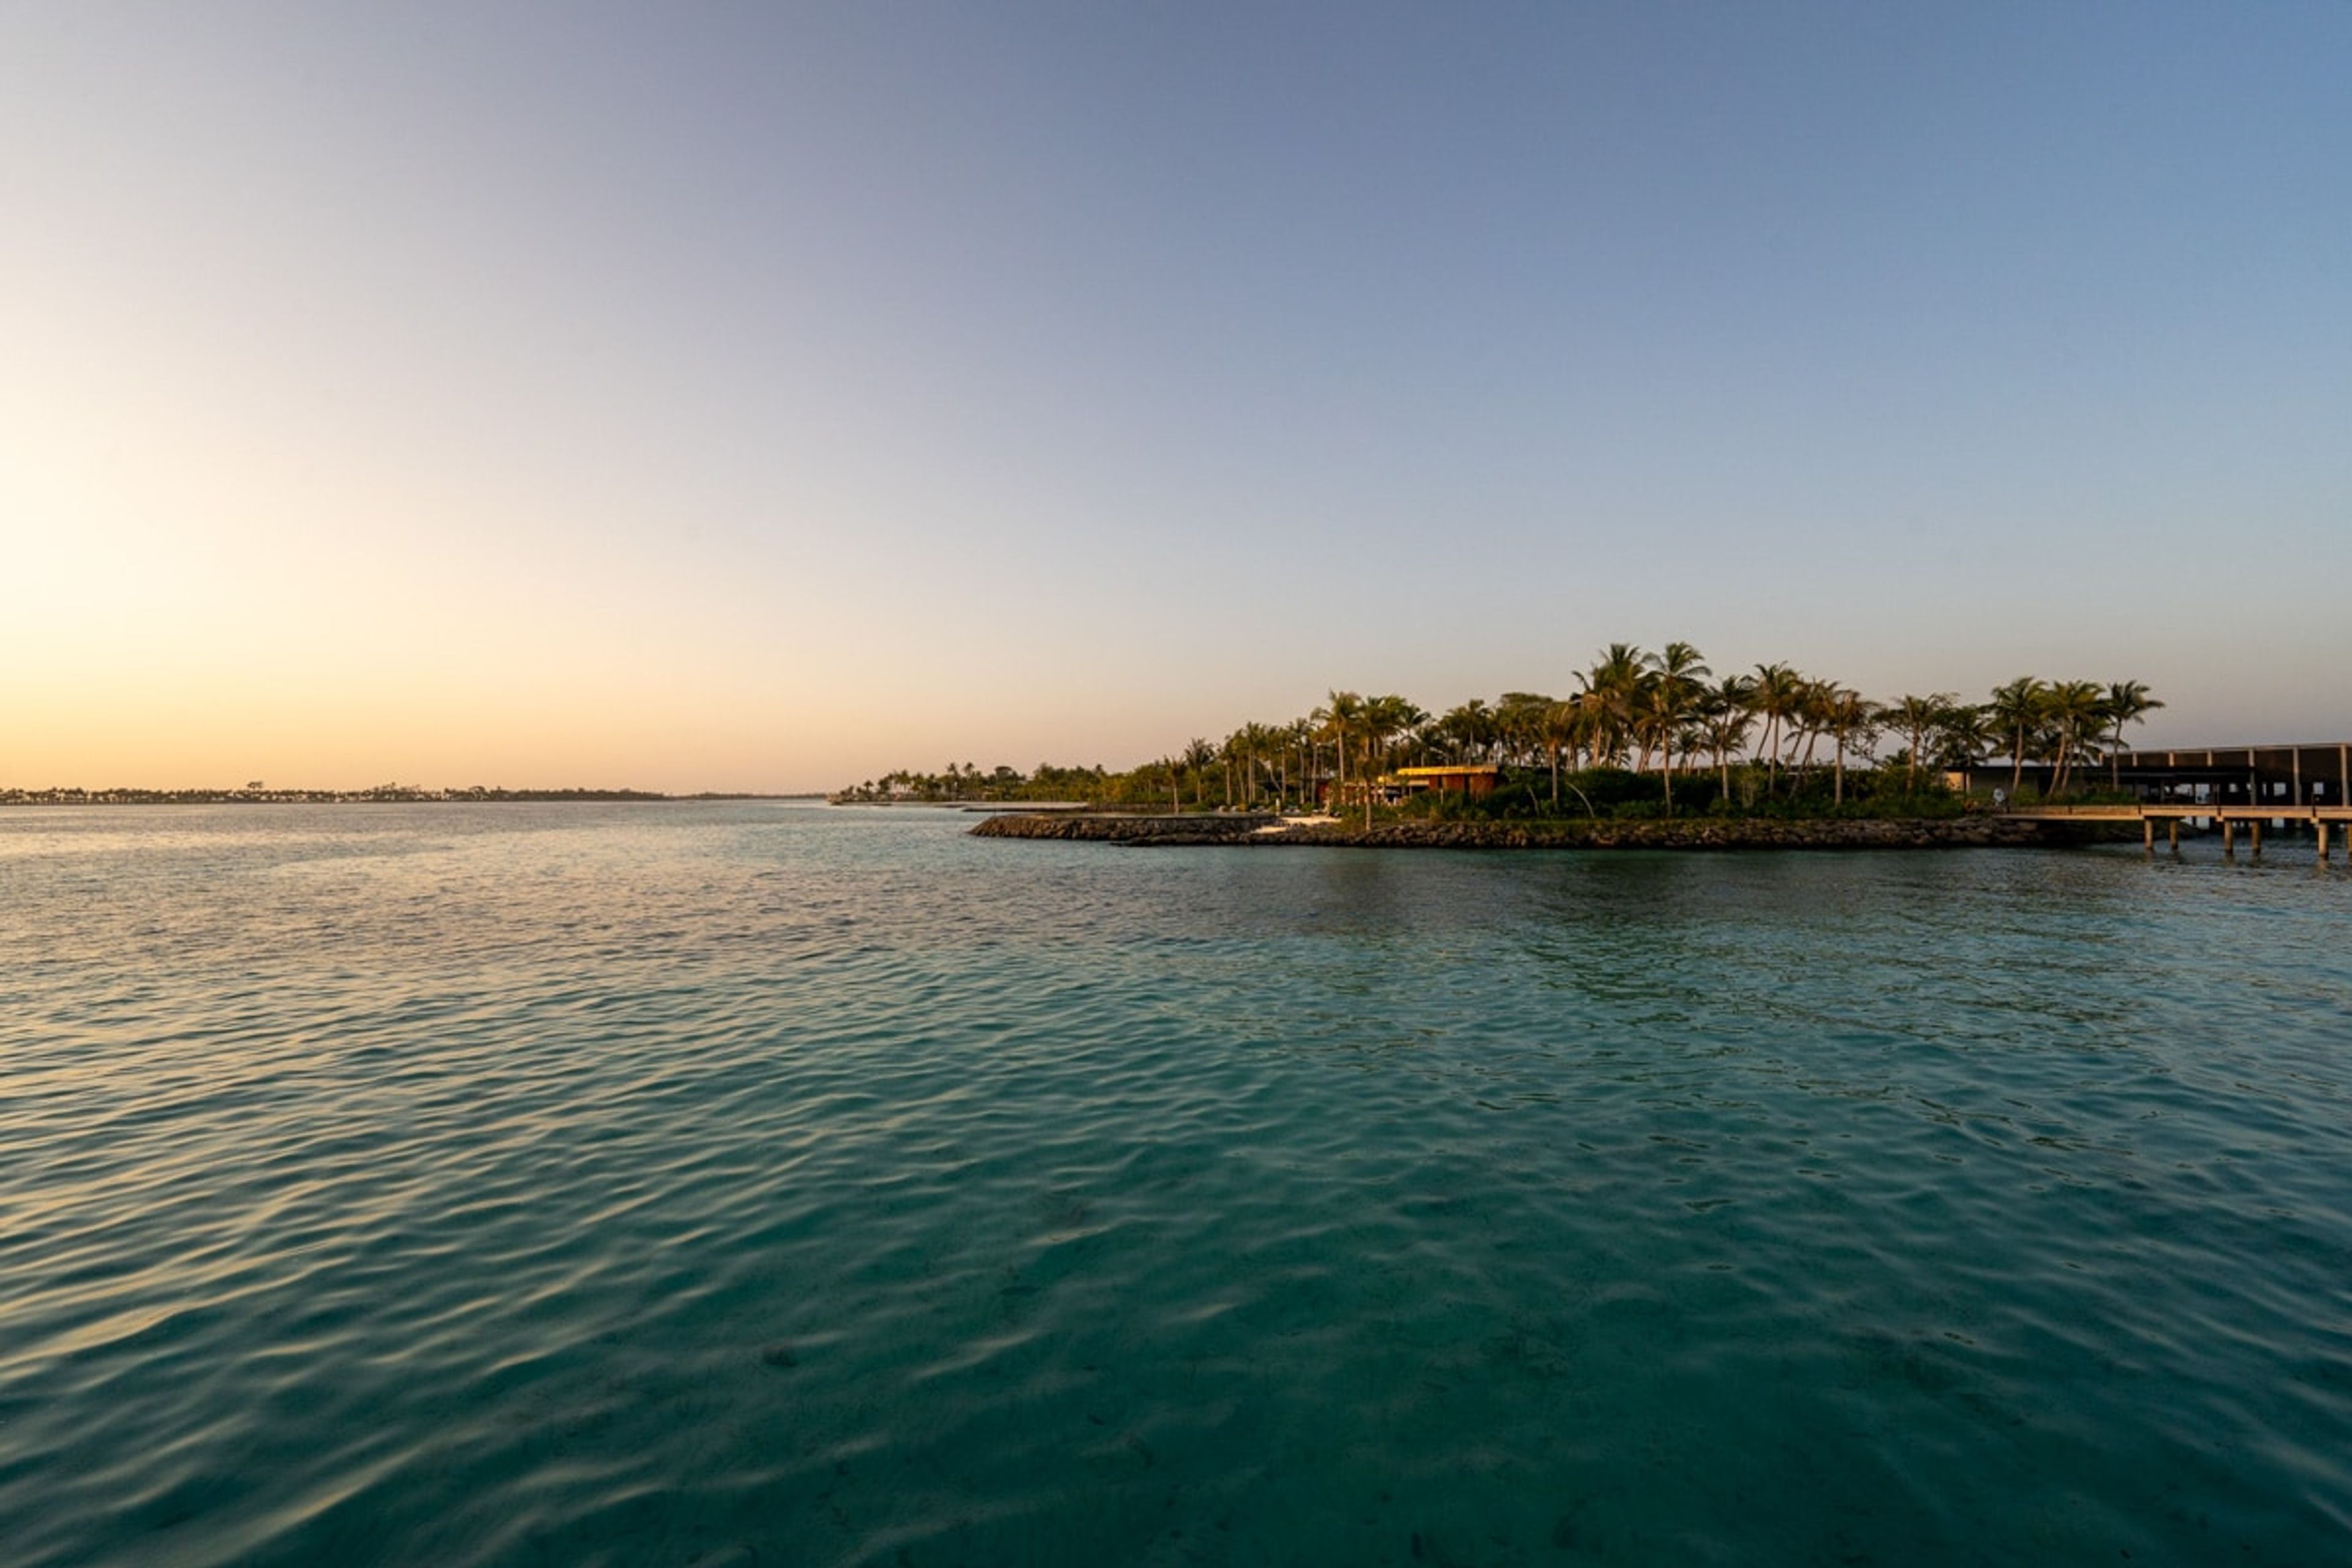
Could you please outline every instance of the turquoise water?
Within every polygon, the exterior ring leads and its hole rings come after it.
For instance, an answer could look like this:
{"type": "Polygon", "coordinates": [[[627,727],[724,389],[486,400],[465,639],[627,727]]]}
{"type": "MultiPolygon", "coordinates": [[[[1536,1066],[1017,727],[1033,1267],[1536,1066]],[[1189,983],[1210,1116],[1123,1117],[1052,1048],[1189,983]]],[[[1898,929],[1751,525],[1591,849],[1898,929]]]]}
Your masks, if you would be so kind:
{"type": "Polygon", "coordinates": [[[2352,1554],[2352,884],[2275,839],[2261,863],[2122,852],[1695,856],[1163,849],[968,839],[961,816],[744,805],[25,810],[0,816],[0,1560],[11,1563],[2333,1563],[2352,1554]]]}

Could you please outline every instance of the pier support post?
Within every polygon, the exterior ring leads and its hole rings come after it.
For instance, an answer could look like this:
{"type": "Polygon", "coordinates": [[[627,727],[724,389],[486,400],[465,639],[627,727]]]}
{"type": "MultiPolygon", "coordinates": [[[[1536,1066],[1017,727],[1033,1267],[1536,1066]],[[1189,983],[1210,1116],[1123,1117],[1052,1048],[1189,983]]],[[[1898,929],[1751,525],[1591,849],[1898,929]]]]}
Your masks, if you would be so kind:
{"type": "Polygon", "coordinates": [[[2261,852],[2263,822],[2259,817],[2250,820],[2250,848],[2252,856],[2259,856],[2261,852]]]}
{"type": "Polygon", "coordinates": [[[2233,818],[2224,816],[2221,821],[2224,857],[2234,857],[2235,823],[2233,818]]]}
{"type": "Polygon", "coordinates": [[[2324,819],[2315,818],[2314,823],[2316,839],[2317,861],[2320,867],[2324,868],[2328,864],[2329,844],[2329,824],[2324,819]]]}
{"type": "Polygon", "coordinates": [[[2144,850],[2152,855],[2154,847],[2154,827],[2153,819],[2143,816],[2143,827],[2144,850]]]}
{"type": "Polygon", "coordinates": [[[2177,854],[2179,848],[2180,817],[2175,816],[2170,818],[2168,824],[2169,846],[2172,851],[2177,854]]]}

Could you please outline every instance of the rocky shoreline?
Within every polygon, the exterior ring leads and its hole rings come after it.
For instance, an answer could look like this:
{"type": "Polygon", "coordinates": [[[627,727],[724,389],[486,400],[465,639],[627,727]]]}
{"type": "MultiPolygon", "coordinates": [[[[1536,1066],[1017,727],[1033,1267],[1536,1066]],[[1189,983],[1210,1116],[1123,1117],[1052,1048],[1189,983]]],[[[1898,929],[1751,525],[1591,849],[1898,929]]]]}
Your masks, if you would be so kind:
{"type": "Polygon", "coordinates": [[[1199,845],[1485,849],[1546,848],[1808,849],[1959,848],[2074,846],[2109,837],[2092,826],[1981,816],[1926,819],[1735,819],[1405,822],[1378,825],[1368,830],[1342,824],[1285,825],[1281,818],[1265,816],[1124,816],[1091,814],[1016,814],[988,816],[971,831],[976,837],[1095,841],[1133,847],[1169,847],[1199,845]]]}

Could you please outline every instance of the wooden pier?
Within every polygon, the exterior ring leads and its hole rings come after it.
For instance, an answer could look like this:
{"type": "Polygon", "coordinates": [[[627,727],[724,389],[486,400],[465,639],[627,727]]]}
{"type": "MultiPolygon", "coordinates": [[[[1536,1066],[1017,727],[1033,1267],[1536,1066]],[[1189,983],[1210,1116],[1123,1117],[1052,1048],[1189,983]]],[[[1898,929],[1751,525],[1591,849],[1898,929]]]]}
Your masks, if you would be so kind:
{"type": "Polygon", "coordinates": [[[2170,846],[2178,849],[2182,822],[2211,821],[2221,826],[2224,854],[2234,855],[2237,831],[2242,824],[2248,829],[2252,853],[2260,854],[2264,825],[2286,827],[2308,824],[2315,835],[2319,862],[2328,863],[2331,825],[2343,825],[2348,861],[2352,861],[2352,805],[2225,804],[2211,802],[2167,802],[2158,803],[2028,806],[2007,810],[2000,815],[2014,819],[2061,822],[2140,822],[2145,847],[2153,851],[2158,823],[2166,823],[2170,846]]]}

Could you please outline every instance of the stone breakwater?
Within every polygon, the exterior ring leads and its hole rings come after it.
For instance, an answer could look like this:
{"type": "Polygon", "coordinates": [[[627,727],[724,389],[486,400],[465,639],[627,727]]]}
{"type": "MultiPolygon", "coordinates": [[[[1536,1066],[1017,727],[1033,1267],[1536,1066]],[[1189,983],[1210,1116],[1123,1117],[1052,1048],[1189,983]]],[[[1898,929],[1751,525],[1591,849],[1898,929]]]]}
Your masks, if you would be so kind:
{"type": "Polygon", "coordinates": [[[1423,821],[1381,824],[1369,830],[1336,824],[1283,826],[1278,818],[1264,816],[1135,816],[1024,814],[990,816],[971,830],[978,837],[1086,840],[1140,847],[1211,845],[1497,849],[1515,848],[1838,849],[2028,847],[2082,844],[2105,836],[2083,826],[1982,816],[1906,820],[1822,819],[1808,820],[1729,819],[1443,822],[1423,821]]]}
{"type": "Polygon", "coordinates": [[[1258,834],[1260,828],[1281,826],[1281,818],[1265,815],[1122,816],[1106,814],[1018,813],[988,816],[971,830],[972,836],[1097,841],[1130,845],[1223,844],[1271,840],[1276,834],[1258,834]]]}

